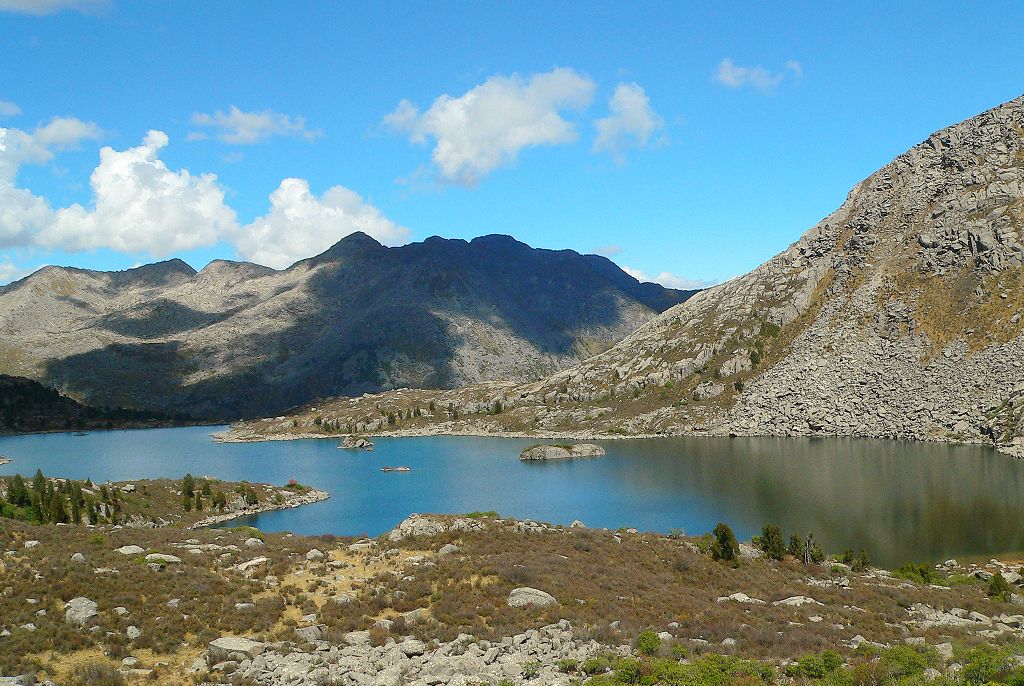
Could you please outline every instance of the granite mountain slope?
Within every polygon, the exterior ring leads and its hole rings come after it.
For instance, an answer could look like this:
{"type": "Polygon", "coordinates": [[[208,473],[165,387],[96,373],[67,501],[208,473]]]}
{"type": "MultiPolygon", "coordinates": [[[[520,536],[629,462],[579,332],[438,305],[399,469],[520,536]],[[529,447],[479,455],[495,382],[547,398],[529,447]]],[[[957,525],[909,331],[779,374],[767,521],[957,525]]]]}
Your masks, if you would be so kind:
{"type": "MultiPolygon", "coordinates": [[[[387,411],[431,401],[445,411],[396,425],[395,430],[620,435],[687,433],[775,435],[852,435],[993,443],[1014,455],[1024,452],[1022,409],[1024,402],[1024,269],[1024,96],[933,134],[854,187],[841,207],[805,233],[796,243],[752,272],[702,292],[661,314],[607,351],[534,383],[488,385],[437,395],[406,392],[318,407],[318,413],[342,425],[369,428],[376,422],[366,406],[387,411]],[[485,414],[497,401],[505,412],[485,414]]],[[[306,430],[311,411],[292,429],[271,423],[239,428],[238,436],[306,430]]]]}
{"type": "Polygon", "coordinates": [[[636,281],[605,258],[572,252],[533,249],[506,236],[486,236],[469,242],[436,238],[396,248],[385,248],[364,233],[348,236],[324,253],[280,271],[246,263],[215,261],[198,273],[182,261],[173,260],[116,273],[49,267],[0,290],[0,371],[40,380],[85,403],[182,413],[199,418],[229,418],[276,413],[319,396],[355,393],[400,387],[452,387],[493,379],[537,379],[602,350],[691,293],[636,281]]]}

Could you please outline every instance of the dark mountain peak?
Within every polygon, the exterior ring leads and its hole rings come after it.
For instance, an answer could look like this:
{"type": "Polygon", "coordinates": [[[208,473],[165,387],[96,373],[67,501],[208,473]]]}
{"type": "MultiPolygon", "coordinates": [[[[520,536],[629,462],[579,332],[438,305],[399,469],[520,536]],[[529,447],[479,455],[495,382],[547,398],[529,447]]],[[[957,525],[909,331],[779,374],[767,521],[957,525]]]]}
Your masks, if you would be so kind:
{"type": "Polygon", "coordinates": [[[524,248],[530,248],[530,246],[520,241],[509,235],[501,234],[490,234],[474,238],[470,241],[470,245],[481,248],[493,249],[494,248],[507,248],[511,247],[524,248]]]}
{"type": "Polygon", "coordinates": [[[383,251],[388,249],[375,239],[362,231],[357,231],[343,237],[332,246],[322,253],[309,259],[298,262],[294,266],[305,264],[315,265],[347,259],[372,253],[378,251],[383,251]]]}

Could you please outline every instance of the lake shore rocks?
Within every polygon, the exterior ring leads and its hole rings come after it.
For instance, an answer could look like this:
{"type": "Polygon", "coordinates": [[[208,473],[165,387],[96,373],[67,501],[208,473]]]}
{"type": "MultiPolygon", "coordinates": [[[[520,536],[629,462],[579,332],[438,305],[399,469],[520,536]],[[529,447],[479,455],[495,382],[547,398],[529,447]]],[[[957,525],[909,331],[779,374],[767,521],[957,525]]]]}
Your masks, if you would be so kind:
{"type": "Polygon", "coordinates": [[[606,454],[605,449],[598,444],[584,443],[582,444],[542,444],[531,446],[523,450],[519,459],[525,461],[540,460],[552,460],[602,456],[606,454]]]}
{"type": "Polygon", "coordinates": [[[299,493],[288,489],[281,489],[277,492],[282,496],[280,501],[269,500],[253,505],[245,505],[224,513],[209,516],[190,526],[189,529],[195,529],[225,522],[244,516],[278,510],[298,507],[330,499],[330,494],[326,491],[311,489],[303,493],[299,493]]]}

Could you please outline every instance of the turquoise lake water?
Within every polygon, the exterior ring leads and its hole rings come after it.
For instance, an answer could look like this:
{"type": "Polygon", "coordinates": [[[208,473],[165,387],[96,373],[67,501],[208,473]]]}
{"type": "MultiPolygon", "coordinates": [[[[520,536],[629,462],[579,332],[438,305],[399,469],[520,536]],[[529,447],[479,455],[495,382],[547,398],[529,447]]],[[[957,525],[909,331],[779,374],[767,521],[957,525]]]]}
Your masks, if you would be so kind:
{"type": "Polygon", "coordinates": [[[292,478],[331,492],[328,502],[236,520],[270,531],[287,530],[303,534],[376,535],[389,529],[412,512],[455,513],[494,510],[503,515],[566,524],[578,518],[590,526],[695,533],[710,531],[718,521],[728,522],[742,540],[751,537],[767,522],[781,526],[785,533],[811,531],[829,552],[866,547],[873,561],[885,565],[1024,550],[1024,464],[986,448],[861,439],[669,438],[601,442],[608,452],[605,457],[542,463],[523,463],[517,456],[532,441],[523,439],[454,437],[377,438],[373,452],[338,450],[336,439],[238,444],[216,444],[209,435],[223,427],[186,428],[98,432],[79,437],[64,433],[0,437],[0,453],[15,460],[0,468],[0,475],[35,473],[98,481],[199,475],[283,484],[292,478]],[[412,473],[381,473],[383,465],[409,465],[412,473]]]}

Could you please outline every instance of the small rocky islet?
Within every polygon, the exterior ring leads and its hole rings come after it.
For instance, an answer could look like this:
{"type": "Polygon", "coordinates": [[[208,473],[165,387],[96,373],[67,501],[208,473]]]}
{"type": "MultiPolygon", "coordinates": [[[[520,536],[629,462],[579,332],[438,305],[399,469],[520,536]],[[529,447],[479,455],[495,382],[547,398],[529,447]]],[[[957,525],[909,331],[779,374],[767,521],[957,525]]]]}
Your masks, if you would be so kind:
{"type": "Polygon", "coordinates": [[[572,444],[559,443],[561,444],[538,444],[527,447],[520,453],[520,460],[527,461],[542,460],[556,460],[602,456],[607,453],[602,446],[590,443],[572,444]]]}

